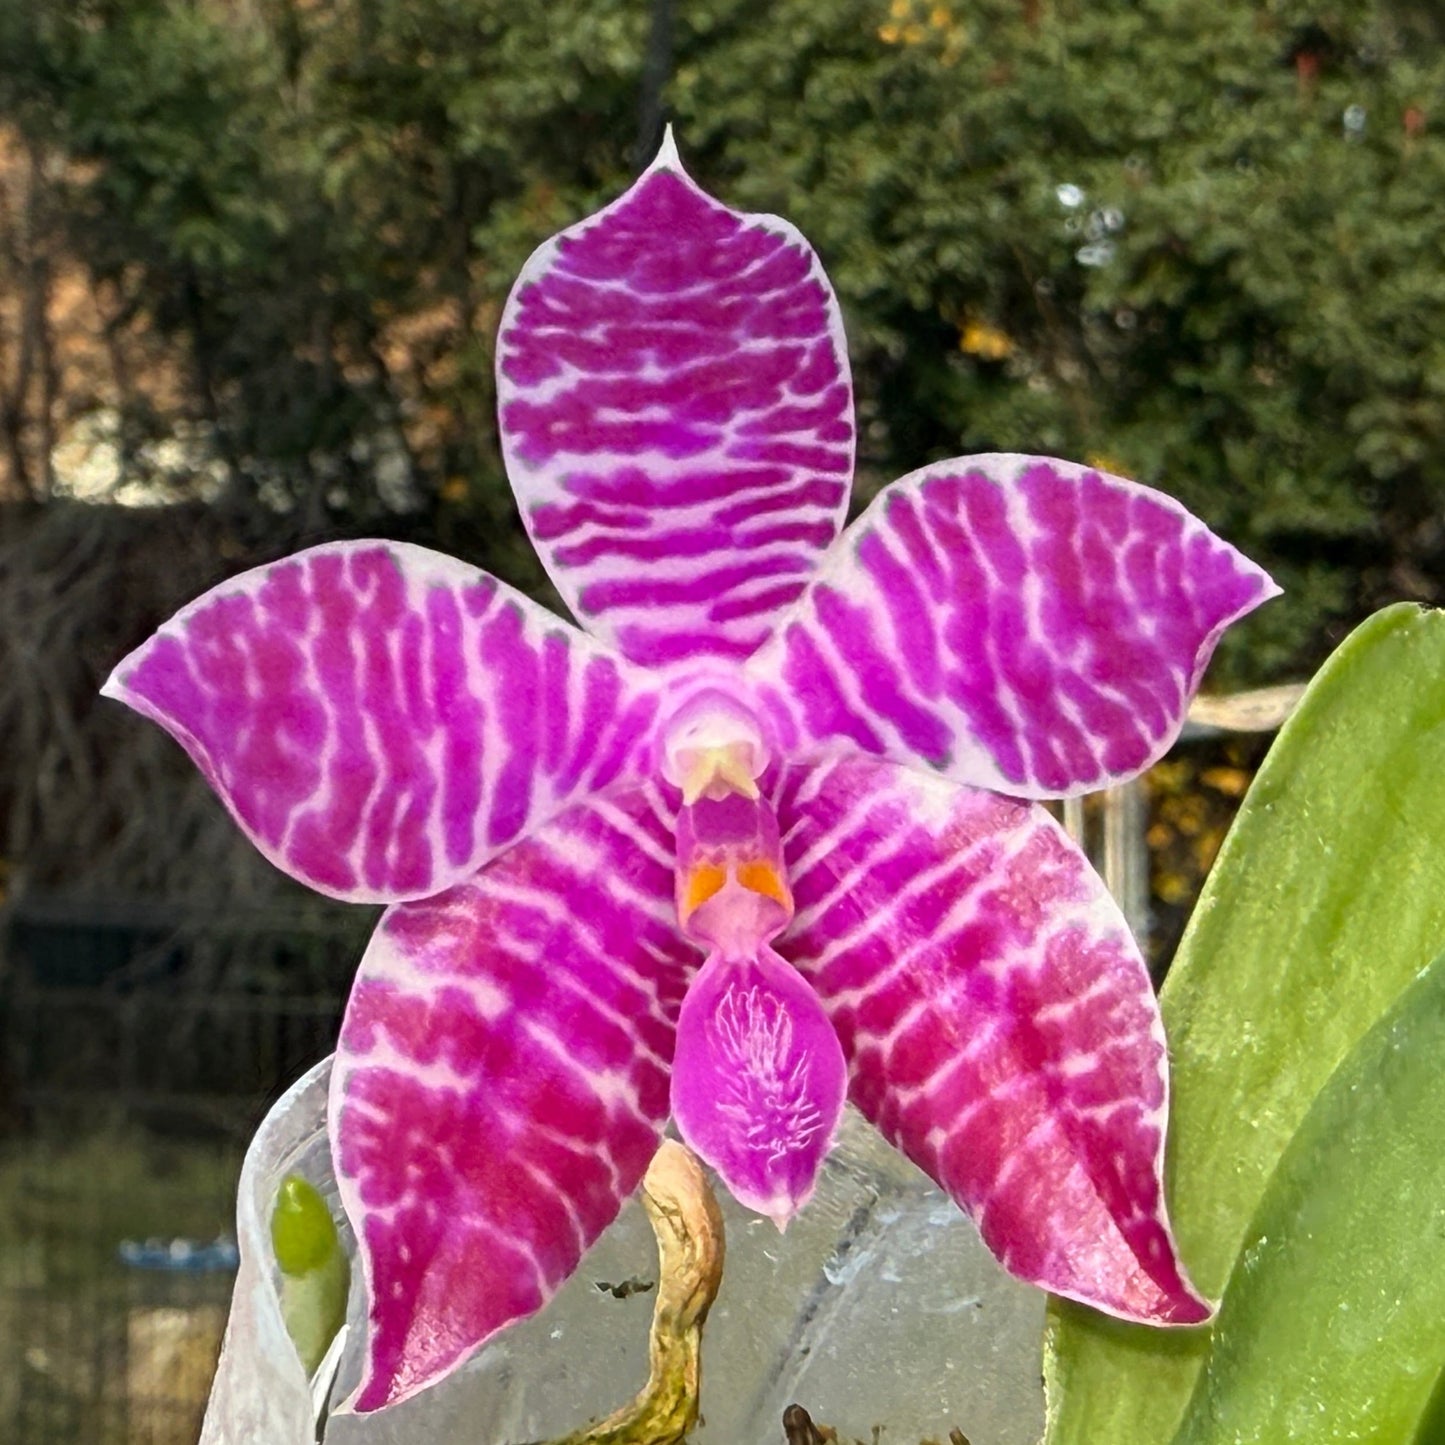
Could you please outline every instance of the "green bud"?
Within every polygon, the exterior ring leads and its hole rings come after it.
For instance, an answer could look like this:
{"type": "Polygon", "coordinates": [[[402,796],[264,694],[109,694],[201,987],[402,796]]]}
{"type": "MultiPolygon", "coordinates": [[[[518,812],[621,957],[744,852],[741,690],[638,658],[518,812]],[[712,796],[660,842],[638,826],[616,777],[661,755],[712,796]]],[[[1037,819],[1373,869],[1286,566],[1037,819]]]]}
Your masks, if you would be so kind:
{"type": "Polygon", "coordinates": [[[296,1277],[319,1269],[340,1252],[338,1235],[326,1203],[316,1188],[301,1176],[293,1173],[283,1180],[277,1193],[271,1219],[271,1238],[276,1261],[283,1274],[296,1277]]]}

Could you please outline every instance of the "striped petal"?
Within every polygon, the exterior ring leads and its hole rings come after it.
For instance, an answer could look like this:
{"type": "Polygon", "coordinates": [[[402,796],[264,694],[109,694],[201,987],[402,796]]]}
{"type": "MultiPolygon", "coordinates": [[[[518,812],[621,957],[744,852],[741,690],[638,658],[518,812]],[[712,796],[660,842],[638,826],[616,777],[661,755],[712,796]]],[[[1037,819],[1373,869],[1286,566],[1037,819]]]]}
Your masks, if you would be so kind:
{"type": "Polygon", "coordinates": [[[780,744],[793,752],[811,742],[844,738],[867,752],[937,769],[956,781],[1028,798],[1068,796],[1132,777],[1159,758],[1175,738],[1218,638],[1229,624],[1279,591],[1269,578],[1174,501],[1148,488],[1059,461],[1012,454],[959,459],[925,468],[890,486],[846,533],[773,642],[748,665],[780,744]]]}
{"type": "Polygon", "coordinates": [[[653,165],[616,203],[543,245],[524,267],[503,314],[498,359],[498,389],[504,454],[523,517],[554,582],[584,625],[638,662],[657,664],[703,656],[742,658],[763,642],[777,613],[794,601],[843,522],[851,480],[854,436],[850,380],[839,308],[815,255],[796,229],[774,216],[737,214],[708,197],[686,175],[669,138],[653,165]]]}
{"type": "Polygon", "coordinates": [[[810,1197],[841,1118],[846,1094],[846,1065],[837,1039],[814,992],[797,972],[766,946],[750,957],[713,954],[689,988],[679,1020],[672,1097],[673,1114],[684,1140],[717,1171],[738,1202],[771,1218],[781,1230],[810,1197]]]}
{"type": "Polygon", "coordinates": [[[797,909],[794,925],[777,946],[813,982],[850,1061],[850,1096],[868,1118],[972,1215],[989,1247],[1013,1274],[1118,1316],[1160,1324],[1197,1324],[1211,1313],[1182,1272],[1167,1221],[1161,1183],[1167,1103],[1166,1053],[1160,1018],[1147,971],[1122,918],[1082,855],[1041,808],[856,755],[812,769],[790,769],[776,798],[797,909]]]}
{"type": "Polygon", "coordinates": [[[321,546],[223,583],[184,609],[118,666],[104,690],[162,725],[186,748],[253,842],[279,867],[319,891],[344,899],[385,902],[428,895],[469,876],[482,861],[570,803],[650,767],[650,734],[658,700],[633,668],[502,583],[451,558],[418,547],[388,542],[355,542],[321,546]]]}
{"type": "Polygon", "coordinates": [[[577,806],[444,895],[388,909],[363,961],[343,1025],[330,1095],[333,1153],[342,1201],[358,1239],[370,1311],[366,1367],[351,1408],[364,1413],[409,1397],[449,1373],[497,1329],[540,1308],[568,1275],[638,1183],[652,1156],[668,1111],[668,1076],[679,1004],[698,954],[678,936],[672,911],[669,809],[656,796],[639,793],[577,806]]]}

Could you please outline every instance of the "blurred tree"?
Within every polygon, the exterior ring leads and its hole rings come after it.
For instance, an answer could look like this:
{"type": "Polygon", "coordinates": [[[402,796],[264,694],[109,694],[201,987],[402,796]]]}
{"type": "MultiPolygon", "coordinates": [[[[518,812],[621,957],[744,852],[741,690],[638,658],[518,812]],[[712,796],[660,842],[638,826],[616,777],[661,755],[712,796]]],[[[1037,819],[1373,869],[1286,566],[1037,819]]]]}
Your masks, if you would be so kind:
{"type": "Polygon", "coordinates": [[[866,459],[878,478],[960,450],[1045,450],[1089,459],[1174,493],[1276,572],[1288,595],[1230,636],[1223,661],[1236,679],[1265,677],[1316,662],[1356,616],[1401,595],[1439,601],[1445,588],[1445,232],[1439,208],[1445,160],[1437,108],[1445,83],[1438,11],[1421,5],[1285,0],[1110,0],[1092,4],[1026,0],[776,0],[763,22],[745,0],[702,0],[689,8],[674,104],[700,168],[733,203],[783,210],[818,244],[848,309],[867,418],[866,459]]]}
{"type": "Polygon", "coordinates": [[[17,338],[0,381],[0,456],[16,491],[43,494],[56,438],[87,408],[107,417],[125,476],[182,493],[198,479],[286,542],[358,527],[420,529],[529,586],[541,581],[517,535],[496,452],[489,360],[502,299],[531,247],[615,193],[628,176],[639,130],[653,123],[659,56],[673,55],[667,101],[693,173],[729,203],[789,215],[818,246],[848,312],[860,402],[864,490],[931,459],[976,449],[1042,450],[1091,459],[1172,492],[1278,572],[1289,595],[1230,638],[1225,667],[1237,681],[1308,667],[1352,619],[1388,597],[1439,598],[1445,579],[1445,272],[1440,265],[1445,55],[1435,8],[1400,0],[786,0],[584,0],[564,8],[470,0],[30,0],[0,9],[0,117],[15,139],[0,179],[33,176],[33,204],[0,215],[0,322],[17,338]],[[72,346],[57,338],[56,276],[71,265],[83,276],[104,377],[78,392],[72,346]]]}
{"type": "Polygon", "coordinates": [[[6,465],[0,475],[0,498],[42,499],[52,491],[59,386],[52,332],[47,320],[56,281],[51,253],[56,241],[55,208],[42,145],[7,126],[0,129],[0,342],[0,441],[6,465]]]}
{"type": "MultiPolygon", "coordinates": [[[[127,482],[145,481],[154,495],[214,494],[229,512],[249,515],[277,546],[358,528],[460,528],[460,548],[527,585],[541,582],[514,527],[497,457],[490,382],[491,338],[510,277],[530,247],[621,180],[646,20],[618,4],[567,19],[465,0],[421,0],[404,6],[367,0],[262,0],[243,6],[164,0],[41,0],[0,14],[0,118],[54,158],[65,242],[109,312],[108,339],[167,338],[164,361],[116,347],[109,377],[91,399],[107,419],[127,482]]],[[[67,356],[93,349],[94,335],[67,336],[67,356]]],[[[11,490],[37,496],[27,471],[11,490]]]]}

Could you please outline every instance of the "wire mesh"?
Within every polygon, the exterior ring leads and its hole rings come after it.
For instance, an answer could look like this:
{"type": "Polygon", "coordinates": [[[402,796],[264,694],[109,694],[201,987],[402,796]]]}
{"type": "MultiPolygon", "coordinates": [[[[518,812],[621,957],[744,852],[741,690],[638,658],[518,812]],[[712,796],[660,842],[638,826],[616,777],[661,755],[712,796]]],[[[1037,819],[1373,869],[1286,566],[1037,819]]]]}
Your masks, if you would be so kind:
{"type": "Polygon", "coordinates": [[[11,911],[0,980],[0,1438],[12,1445],[192,1445],[198,1432],[234,1276],[224,1241],[232,1232],[236,1181],[246,1141],[272,1098],[333,1045],[346,990],[368,923],[361,917],[182,909],[53,899],[22,902],[11,911]]]}

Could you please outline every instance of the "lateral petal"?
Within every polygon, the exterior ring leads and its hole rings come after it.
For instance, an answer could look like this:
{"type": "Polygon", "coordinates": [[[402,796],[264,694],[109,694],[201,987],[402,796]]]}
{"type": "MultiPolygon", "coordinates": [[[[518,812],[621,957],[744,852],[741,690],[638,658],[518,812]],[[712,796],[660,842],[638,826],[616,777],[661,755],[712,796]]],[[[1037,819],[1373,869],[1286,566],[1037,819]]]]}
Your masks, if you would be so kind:
{"type": "Polygon", "coordinates": [[[672,1111],[682,1137],[721,1177],[738,1202],[773,1219],[781,1230],[813,1194],[818,1173],[836,1134],[848,1088],[843,1052],[818,1000],[799,972],[765,946],[750,958],[712,954],[689,988],[679,1019],[672,1087],[672,1111]]]}
{"type": "Polygon", "coordinates": [[[322,545],[224,582],[182,610],[116,668],[103,691],[162,725],[185,747],[252,841],[277,866],[320,892],[350,900],[384,902],[427,896],[469,876],[484,860],[576,799],[635,775],[650,763],[650,730],[658,703],[645,677],[564,622],[485,573],[429,549],[388,541],[322,545]]]}
{"type": "Polygon", "coordinates": [[[1068,796],[1132,777],[1156,760],[1174,740],[1220,634],[1231,623],[1279,591],[1267,576],[1173,500],[1142,485],[1048,458],[999,454],[936,463],[895,483],[847,530],[773,641],[748,664],[776,733],[794,751],[810,742],[844,738],[867,752],[934,768],[955,781],[1029,798],[1068,796]]]}
{"type": "Polygon", "coordinates": [[[843,522],[852,476],[854,437],[850,375],[839,307],[818,260],[799,231],[775,216],[736,213],[707,196],[686,176],[670,137],[652,165],[622,198],[538,248],[522,270],[502,317],[497,368],[503,452],[524,520],[550,574],[579,621],[635,661],[655,665],[696,657],[744,658],[767,637],[775,616],[795,599],[843,522]]]}
{"type": "Polygon", "coordinates": [[[856,755],[784,774],[775,799],[798,913],[777,947],[814,984],[850,1061],[850,1097],[882,1132],[964,1206],[1005,1268],[1027,1280],[1121,1317],[1159,1324],[1198,1324],[1212,1313],[1184,1275],[1168,1224],[1161,1183],[1168,1098],[1166,1052],[1160,1017],[1145,965],[1118,910],[1083,856],[1043,809],[856,755]]]}
{"type": "Polygon", "coordinates": [[[638,1183],[651,1159],[668,1112],[668,1080],[677,1011],[698,953],[678,935],[671,912],[670,808],[652,792],[578,805],[445,894],[388,909],[363,961],[342,1027],[331,1089],[330,1124],[340,1197],[355,1230],[367,1291],[369,1322],[365,1373],[351,1407],[365,1413],[407,1398],[446,1375],[500,1328],[538,1309],[562,1283],[638,1183]]]}

